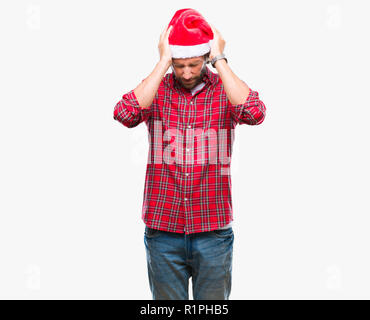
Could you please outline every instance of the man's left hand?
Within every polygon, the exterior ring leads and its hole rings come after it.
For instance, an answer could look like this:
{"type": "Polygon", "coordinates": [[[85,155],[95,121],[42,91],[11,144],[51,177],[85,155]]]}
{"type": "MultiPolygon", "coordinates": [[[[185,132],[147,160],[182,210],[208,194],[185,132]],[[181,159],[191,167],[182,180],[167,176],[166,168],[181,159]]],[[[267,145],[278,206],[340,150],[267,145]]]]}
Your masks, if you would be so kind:
{"type": "Polygon", "coordinates": [[[209,59],[211,60],[218,55],[223,53],[225,46],[225,41],[218,30],[212,25],[210,25],[214,35],[213,41],[211,46],[210,55],[209,59]]]}

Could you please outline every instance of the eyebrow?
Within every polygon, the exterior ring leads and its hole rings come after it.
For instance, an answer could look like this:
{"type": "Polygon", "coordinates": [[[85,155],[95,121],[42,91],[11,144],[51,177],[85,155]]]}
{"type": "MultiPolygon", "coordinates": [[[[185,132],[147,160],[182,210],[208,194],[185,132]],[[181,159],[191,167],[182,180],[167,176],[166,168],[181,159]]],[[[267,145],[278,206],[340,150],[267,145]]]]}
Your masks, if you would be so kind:
{"type": "MultiPolygon", "coordinates": [[[[198,61],[188,64],[190,65],[198,64],[202,61],[199,60],[198,61]]],[[[180,67],[184,66],[184,64],[174,63],[175,66],[179,66],[180,67]]]]}

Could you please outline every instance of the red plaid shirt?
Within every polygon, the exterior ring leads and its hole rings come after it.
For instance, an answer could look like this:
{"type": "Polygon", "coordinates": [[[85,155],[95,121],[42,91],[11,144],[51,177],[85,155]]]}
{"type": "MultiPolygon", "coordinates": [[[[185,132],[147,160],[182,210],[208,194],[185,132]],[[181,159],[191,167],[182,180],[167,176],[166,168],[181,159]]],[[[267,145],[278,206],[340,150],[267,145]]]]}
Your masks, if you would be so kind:
{"type": "Polygon", "coordinates": [[[249,96],[243,104],[233,106],[228,99],[219,75],[210,71],[207,66],[203,80],[206,85],[192,96],[191,91],[181,86],[172,73],[166,73],[149,108],[140,108],[133,89],[126,93],[114,108],[114,119],[131,129],[144,121],[148,129],[149,147],[142,211],[142,219],[148,227],[161,230],[187,234],[210,231],[223,227],[233,220],[230,166],[234,133],[234,129],[237,124],[259,125],[264,120],[266,108],[264,104],[259,98],[258,92],[251,90],[249,96]]]}

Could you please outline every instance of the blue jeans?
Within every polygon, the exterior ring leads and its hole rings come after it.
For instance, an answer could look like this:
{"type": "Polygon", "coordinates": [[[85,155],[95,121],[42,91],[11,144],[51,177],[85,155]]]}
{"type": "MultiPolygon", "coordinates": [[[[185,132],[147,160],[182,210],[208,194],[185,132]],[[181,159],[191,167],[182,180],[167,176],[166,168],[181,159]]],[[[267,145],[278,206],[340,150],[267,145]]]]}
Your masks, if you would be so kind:
{"type": "Polygon", "coordinates": [[[228,300],[231,289],[232,258],[234,235],[232,228],[191,234],[167,232],[153,229],[145,227],[144,240],[146,251],[149,282],[151,292],[154,300],[189,300],[188,287],[190,277],[192,278],[193,296],[195,300],[206,300],[210,299],[219,300],[228,300]]]}

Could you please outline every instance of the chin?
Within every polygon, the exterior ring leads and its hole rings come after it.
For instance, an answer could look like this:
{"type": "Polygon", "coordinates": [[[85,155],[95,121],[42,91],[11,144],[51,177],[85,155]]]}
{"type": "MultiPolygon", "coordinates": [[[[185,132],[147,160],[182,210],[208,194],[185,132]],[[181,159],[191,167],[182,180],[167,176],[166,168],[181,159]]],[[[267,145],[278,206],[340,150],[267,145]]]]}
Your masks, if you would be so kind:
{"type": "Polygon", "coordinates": [[[199,82],[196,78],[192,83],[188,83],[188,84],[183,82],[183,85],[186,87],[191,87],[191,88],[196,86],[199,82]]]}

